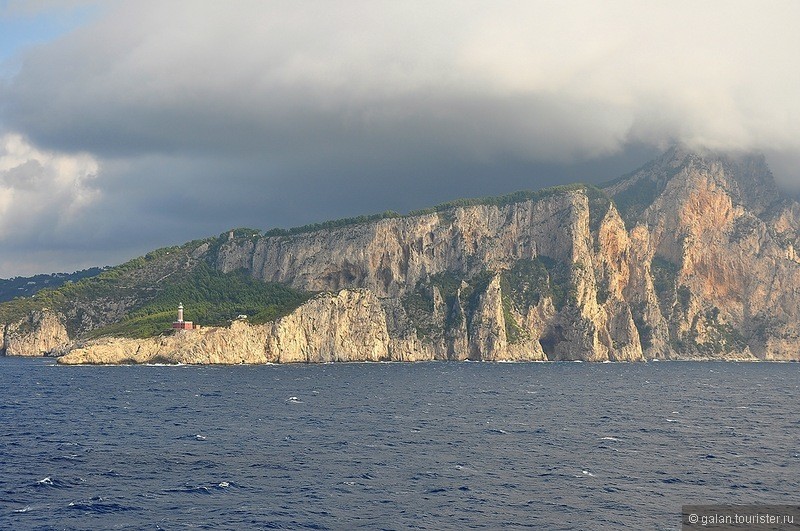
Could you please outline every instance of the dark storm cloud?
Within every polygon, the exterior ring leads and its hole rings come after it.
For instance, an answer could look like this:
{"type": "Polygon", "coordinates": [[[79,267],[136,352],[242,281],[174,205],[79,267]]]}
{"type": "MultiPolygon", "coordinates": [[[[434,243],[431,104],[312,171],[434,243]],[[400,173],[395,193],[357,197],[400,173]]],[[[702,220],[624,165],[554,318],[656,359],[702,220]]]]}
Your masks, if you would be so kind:
{"type": "Polygon", "coordinates": [[[0,276],[12,270],[26,248],[38,254],[58,237],[62,245],[96,249],[79,255],[87,260],[106,255],[113,262],[153,247],[219,232],[234,225],[284,226],[387,209],[407,210],[462,196],[496,194],[572,181],[598,181],[628,171],[671,142],[725,149],[769,149],[782,161],[800,153],[800,37],[793,25],[800,17],[800,4],[739,2],[538,2],[273,2],[123,1],[101,5],[97,18],[72,33],[14,58],[19,68],[0,82],[0,124],[16,142],[15,155],[5,155],[6,174],[0,182],[0,228],[13,214],[15,230],[0,237],[18,252],[0,259],[0,276]],[[34,217],[16,205],[21,201],[51,205],[34,217]],[[39,164],[39,178],[29,172],[39,164]]]}

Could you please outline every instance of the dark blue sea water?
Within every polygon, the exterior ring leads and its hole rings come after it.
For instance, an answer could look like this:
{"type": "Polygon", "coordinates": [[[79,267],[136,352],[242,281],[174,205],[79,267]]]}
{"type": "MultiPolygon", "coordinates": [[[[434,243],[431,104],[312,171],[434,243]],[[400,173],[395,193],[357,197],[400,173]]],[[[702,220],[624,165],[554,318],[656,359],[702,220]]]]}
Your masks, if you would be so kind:
{"type": "Polygon", "coordinates": [[[800,502],[800,364],[670,363],[628,364],[502,364],[480,363],[351,364],[214,367],[61,367],[46,359],[0,358],[0,529],[616,529],[679,529],[682,503],[796,503],[800,502]]]}

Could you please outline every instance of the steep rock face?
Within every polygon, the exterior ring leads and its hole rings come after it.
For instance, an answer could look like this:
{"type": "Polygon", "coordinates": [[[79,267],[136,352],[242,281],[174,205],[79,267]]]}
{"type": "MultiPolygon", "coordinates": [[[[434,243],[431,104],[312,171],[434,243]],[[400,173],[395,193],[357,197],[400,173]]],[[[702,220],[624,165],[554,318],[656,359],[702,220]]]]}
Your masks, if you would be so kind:
{"type": "Polygon", "coordinates": [[[631,293],[648,293],[647,280],[650,274],[640,271],[642,263],[637,255],[634,242],[627,232],[615,206],[611,205],[597,231],[596,244],[597,253],[596,268],[598,284],[596,299],[601,303],[608,325],[608,336],[605,340],[609,351],[609,359],[615,361],[631,361],[643,359],[642,342],[637,328],[634,322],[629,301],[631,293]]]}
{"type": "Polygon", "coordinates": [[[572,254],[572,235],[577,212],[586,210],[585,195],[576,191],[555,195],[545,200],[520,202],[503,206],[481,205],[453,209],[449,211],[405,218],[396,218],[291,236],[262,237],[256,241],[233,240],[225,243],[219,251],[216,265],[221,271],[248,270],[258,279],[287,283],[297,288],[312,291],[333,291],[354,286],[369,289],[379,297],[398,297],[413,289],[420,280],[445,271],[471,275],[486,269],[500,269],[521,258],[532,258],[540,254],[567,260],[572,254]]]}
{"type": "MultiPolygon", "coordinates": [[[[249,232],[169,257],[170,263],[208,261],[221,272],[245,271],[254,278],[322,293],[282,319],[268,325],[203,330],[145,341],[99,340],[74,351],[63,360],[158,360],[192,363],[466,360],[543,360],[634,361],[648,359],[799,359],[800,305],[800,204],[780,197],[762,157],[703,154],[679,148],[603,188],[613,201],[594,188],[572,187],[436,209],[421,214],[269,236],[249,232]]],[[[88,328],[101,317],[88,315],[93,310],[114,321],[133,303],[120,296],[81,306],[88,328]]],[[[158,283],[171,274],[165,266],[146,277],[158,283]]],[[[74,323],[79,316],[70,314],[63,319],[74,323]]]]}
{"type": "MultiPolygon", "coordinates": [[[[390,358],[405,360],[437,359],[510,360],[536,360],[553,359],[628,360],[643,359],[630,312],[621,296],[621,283],[628,282],[629,255],[614,248],[604,262],[595,255],[588,197],[584,189],[557,192],[545,198],[500,205],[476,205],[407,218],[387,219],[373,223],[296,235],[227,241],[218,252],[217,267],[224,271],[246,269],[262,280],[285,282],[296,288],[308,290],[333,290],[356,287],[365,288],[379,296],[391,339],[390,358]],[[604,306],[598,303],[598,268],[606,267],[614,286],[614,298],[604,306]],[[514,285],[504,282],[504,275],[519,276],[514,269],[521,260],[537,270],[536,289],[530,288],[523,277],[514,285]],[[559,298],[556,310],[552,298],[559,298]]],[[[610,245],[629,245],[624,225],[613,207],[606,204],[605,218],[599,224],[610,245]]]]}
{"type": "Polygon", "coordinates": [[[218,266],[223,269],[247,268],[258,278],[286,282],[306,290],[366,287],[380,296],[390,332],[403,359],[499,359],[626,360],[696,358],[731,359],[797,359],[800,263],[797,253],[800,207],[794,202],[781,199],[763,157],[693,152],[680,147],[606,188],[615,205],[594,202],[587,191],[574,190],[537,200],[500,205],[476,205],[404,219],[388,219],[352,227],[240,243],[232,240],[218,254],[218,266]],[[523,261],[532,264],[521,278],[516,270],[523,261]],[[447,289],[447,274],[462,286],[447,289]]]}
{"type": "Polygon", "coordinates": [[[291,314],[277,321],[271,329],[266,349],[269,358],[277,362],[389,361],[389,337],[383,312],[379,302],[373,293],[367,290],[343,290],[336,295],[328,294],[313,299],[291,314]]]}
{"type": "Polygon", "coordinates": [[[798,206],[795,202],[781,201],[762,156],[724,156],[694,153],[677,148],[649,167],[607,189],[619,203],[648,190],[654,191],[651,203],[640,202],[640,213],[632,206],[630,221],[639,244],[641,263],[649,263],[658,306],[654,307],[652,294],[629,289],[629,298],[650,343],[648,357],[798,359],[797,345],[800,271],[795,252],[798,230],[798,206]]]}
{"type": "MultiPolygon", "coordinates": [[[[234,321],[230,327],[210,327],[187,331],[177,331],[172,335],[148,339],[104,338],[93,340],[74,346],[70,352],[58,359],[61,364],[180,363],[189,364],[302,363],[362,361],[417,361],[448,358],[444,341],[433,345],[413,335],[392,337],[388,330],[386,317],[378,298],[368,290],[360,289],[321,294],[286,316],[266,325],[250,325],[243,321],[234,321]]],[[[473,360],[520,360],[545,359],[537,343],[513,345],[507,341],[500,290],[499,276],[495,276],[485,291],[480,293],[477,311],[472,314],[476,324],[468,334],[464,327],[463,347],[473,360]]]]}
{"type": "Polygon", "coordinates": [[[40,356],[54,354],[64,350],[70,342],[65,325],[56,313],[45,309],[46,310],[32,312],[27,319],[21,320],[15,323],[8,324],[3,327],[2,354],[13,356],[40,356]]]}
{"type": "Polygon", "coordinates": [[[465,344],[469,359],[477,361],[538,361],[546,359],[538,341],[531,338],[530,330],[520,326],[509,306],[504,300],[501,274],[492,276],[484,292],[478,295],[477,306],[471,316],[465,344]],[[515,335],[517,339],[512,341],[510,335],[515,335]]]}

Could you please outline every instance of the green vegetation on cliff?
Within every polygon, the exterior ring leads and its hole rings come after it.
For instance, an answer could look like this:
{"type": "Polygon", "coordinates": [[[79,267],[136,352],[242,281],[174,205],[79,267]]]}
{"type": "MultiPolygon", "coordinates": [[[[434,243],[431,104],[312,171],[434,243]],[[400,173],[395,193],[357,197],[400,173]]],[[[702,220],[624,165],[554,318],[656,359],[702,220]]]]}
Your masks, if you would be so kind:
{"type": "Polygon", "coordinates": [[[542,298],[552,295],[549,278],[548,270],[543,261],[537,257],[531,260],[518,260],[510,270],[504,272],[501,279],[501,288],[504,294],[509,294],[515,306],[520,309],[538,305],[542,298]]]}
{"type": "Polygon", "coordinates": [[[654,288],[658,299],[662,314],[668,317],[672,312],[672,307],[676,300],[677,294],[677,277],[680,267],[666,259],[657,256],[652,259],[651,268],[654,288]]]}
{"type": "Polygon", "coordinates": [[[661,188],[658,183],[646,178],[641,178],[614,197],[614,201],[627,227],[631,228],[635,223],[646,208],[650,206],[660,192],[661,188]]]}
{"type": "Polygon", "coordinates": [[[491,196],[472,198],[463,198],[439,204],[432,207],[412,211],[408,213],[409,217],[447,211],[457,208],[485,205],[496,206],[500,207],[527,201],[538,201],[555,196],[575,191],[586,191],[591,186],[578,183],[580,184],[561,185],[533,191],[529,190],[523,190],[500,196],[491,196]]]}
{"type": "Polygon", "coordinates": [[[220,273],[203,262],[188,276],[168,286],[152,300],[129,314],[120,322],[91,331],[89,338],[109,335],[138,338],[155,336],[169,329],[176,316],[176,308],[180,302],[186,306],[184,318],[204,326],[223,325],[241,314],[248,315],[249,321],[254,324],[268,322],[287,314],[307,300],[311,294],[295,290],[282,284],[261,282],[250,277],[243,271],[228,273],[220,273]]]}
{"type": "Polygon", "coordinates": [[[666,188],[668,181],[687,168],[687,160],[675,166],[658,167],[658,161],[651,161],[640,168],[618,178],[599,185],[603,190],[611,188],[625,181],[632,180],[630,184],[614,195],[613,200],[627,228],[631,229],[636,223],[647,208],[651,206],[656,199],[666,188]]]}
{"type": "Polygon", "coordinates": [[[378,221],[384,219],[402,217],[399,213],[389,210],[382,213],[337,219],[318,223],[314,223],[288,229],[274,228],[265,232],[264,236],[286,236],[313,232],[372,222],[378,221]]]}
{"type": "MultiPolygon", "coordinates": [[[[481,297],[497,272],[484,270],[472,276],[460,275],[447,271],[433,275],[417,283],[414,290],[406,294],[402,300],[403,306],[417,332],[418,337],[422,339],[440,336],[444,331],[461,325],[462,315],[471,316],[477,310],[481,297]],[[444,322],[435,318],[434,290],[438,290],[443,303],[444,322]],[[463,313],[457,310],[459,306],[463,309],[463,313]]],[[[508,341],[513,344],[527,339],[528,334],[514,317],[515,313],[525,314],[529,308],[536,306],[545,298],[551,298],[556,309],[560,311],[569,301],[574,302],[575,295],[569,264],[544,256],[531,259],[516,260],[510,269],[500,272],[500,283],[503,311],[508,341]]]]}
{"type": "Polygon", "coordinates": [[[192,261],[191,255],[200,246],[210,240],[188,242],[182,246],[168,247],[156,250],[104,271],[96,276],[65,284],[55,289],[42,289],[30,297],[19,298],[0,304],[0,323],[11,323],[24,318],[32,311],[47,308],[58,312],[67,317],[66,324],[70,336],[74,337],[82,327],[86,307],[103,303],[117,304],[122,303],[136,307],[140,306],[151,300],[168,285],[177,281],[191,272],[197,261],[192,261]]]}
{"type": "MultiPolygon", "coordinates": [[[[182,302],[187,306],[186,319],[205,325],[221,325],[243,313],[256,323],[269,321],[288,313],[308,299],[309,295],[282,285],[257,281],[241,272],[219,273],[210,264],[216,257],[215,250],[228,233],[219,237],[193,241],[183,245],[159,249],[102,272],[96,276],[65,284],[55,289],[43,289],[29,297],[22,297],[0,304],[0,324],[18,322],[28,317],[31,312],[47,308],[62,314],[70,337],[95,337],[109,335],[144,337],[156,335],[170,328],[178,303],[182,302]]],[[[234,237],[251,237],[259,232],[251,229],[236,229],[234,237]]]]}

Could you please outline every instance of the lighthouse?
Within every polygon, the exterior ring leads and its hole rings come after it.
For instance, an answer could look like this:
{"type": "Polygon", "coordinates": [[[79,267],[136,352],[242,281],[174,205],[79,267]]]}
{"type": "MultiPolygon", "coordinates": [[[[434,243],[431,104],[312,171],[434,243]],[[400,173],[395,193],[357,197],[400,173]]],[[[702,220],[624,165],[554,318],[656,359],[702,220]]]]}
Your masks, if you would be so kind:
{"type": "Polygon", "coordinates": [[[187,330],[191,330],[195,328],[195,327],[191,321],[184,321],[184,316],[183,314],[184,310],[184,306],[180,302],[177,311],[177,320],[173,322],[172,327],[174,329],[187,330]]]}

